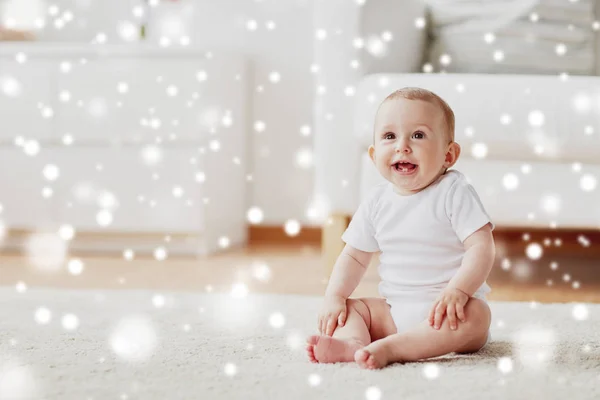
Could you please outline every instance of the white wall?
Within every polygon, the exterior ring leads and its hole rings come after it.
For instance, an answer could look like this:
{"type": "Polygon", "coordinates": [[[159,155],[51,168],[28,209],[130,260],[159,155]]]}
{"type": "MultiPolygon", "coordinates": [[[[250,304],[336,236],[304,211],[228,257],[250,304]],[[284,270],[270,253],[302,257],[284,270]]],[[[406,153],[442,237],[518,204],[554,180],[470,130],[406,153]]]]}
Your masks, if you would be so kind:
{"type": "MultiPolygon", "coordinates": [[[[154,9],[150,17],[152,24],[148,32],[148,41],[157,42],[161,35],[154,27],[161,26],[161,20],[175,16],[172,36],[189,35],[192,46],[216,50],[224,46],[242,51],[252,57],[254,68],[251,115],[253,120],[263,121],[267,128],[262,132],[251,130],[252,136],[249,141],[251,148],[248,169],[253,176],[249,184],[250,206],[262,208],[264,215],[263,224],[282,224],[288,219],[297,219],[303,224],[311,223],[306,215],[313,191],[313,168],[302,168],[296,165],[296,153],[302,149],[312,149],[313,135],[304,136],[299,129],[307,124],[312,129],[314,80],[310,68],[313,58],[313,0],[181,0],[177,3],[164,2],[154,9]],[[281,79],[277,84],[269,81],[270,72],[279,72],[281,79]],[[253,31],[246,28],[249,20],[257,21],[257,29],[253,31]],[[275,29],[270,30],[265,26],[269,20],[275,24],[275,29]]],[[[40,41],[89,43],[100,31],[106,34],[108,44],[124,42],[119,35],[119,25],[124,21],[137,22],[132,12],[134,6],[141,3],[137,0],[56,0],[48,3],[58,5],[58,13],[52,17],[46,12],[46,25],[39,33],[40,41]],[[70,10],[74,18],[58,31],[54,26],[54,21],[63,16],[70,10]]],[[[16,0],[22,3],[38,3],[40,0],[16,0]]]]}

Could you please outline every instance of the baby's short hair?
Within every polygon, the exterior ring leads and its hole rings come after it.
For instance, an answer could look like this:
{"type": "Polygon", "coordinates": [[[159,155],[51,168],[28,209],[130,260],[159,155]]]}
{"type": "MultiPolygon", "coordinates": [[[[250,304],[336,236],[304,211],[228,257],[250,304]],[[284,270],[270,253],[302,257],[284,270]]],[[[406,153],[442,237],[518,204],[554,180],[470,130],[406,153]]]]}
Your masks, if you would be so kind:
{"type": "Polygon", "coordinates": [[[446,101],[436,94],[429,90],[417,87],[405,87],[395,91],[389,95],[383,100],[382,104],[389,100],[404,98],[410,100],[422,100],[433,104],[439,107],[442,111],[446,126],[446,131],[449,141],[454,141],[455,133],[455,117],[453,111],[446,101]]]}

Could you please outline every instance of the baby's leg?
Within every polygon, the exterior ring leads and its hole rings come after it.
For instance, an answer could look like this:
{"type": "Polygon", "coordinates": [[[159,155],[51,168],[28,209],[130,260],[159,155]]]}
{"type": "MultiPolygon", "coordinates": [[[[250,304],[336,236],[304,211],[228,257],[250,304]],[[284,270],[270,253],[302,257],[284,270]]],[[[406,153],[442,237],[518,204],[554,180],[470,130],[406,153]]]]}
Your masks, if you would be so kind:
{"type": "Polygon", "coordinates": [[[323,335],[313,335],[308,338],[306,347],[309,358],[312,362],[330,363],[337,362],[352,362],[356,351],[367,345],[372,341],[396,332],[394,323],[389,312],[389,307],[385,299],[373,298],[347,299],[347,318],[344,326],[338,326],[331,337],[323,335]]]}
{"type": "Polygon", "coordinates": [[[374,342],[357,352],[355,359],[361,367],[370,369],[381,368],[390,363],[397,362],[414,361],[444,355],[452,352],[463,353],[475,352],[485,344],[491,320],[491,312],[486,302],[476,298],[471,298],[464,308],[466,320],[464,323],[459,321],[457,330],[451,330],[446,316],[439,330],[433,329],[426,320],[405,332],[391,335],[381,340],[374,342]]]}

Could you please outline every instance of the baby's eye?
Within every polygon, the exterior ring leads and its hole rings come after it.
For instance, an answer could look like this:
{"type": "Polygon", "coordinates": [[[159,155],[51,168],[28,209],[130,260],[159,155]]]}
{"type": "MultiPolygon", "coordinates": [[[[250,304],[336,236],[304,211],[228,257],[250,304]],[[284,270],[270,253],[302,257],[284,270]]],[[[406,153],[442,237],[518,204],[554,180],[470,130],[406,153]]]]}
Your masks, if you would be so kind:
{"type": "Polygon", "coordinates": [[[384,135],[384,139],[385,139],[389,140],[394,138],[396,136],[392,133],[387,133],[384,135]]]}
{"type": "Polygon", "coordinates": [[[413,134],[413,137],[417,139],[423,139],[425,135],[424,134],[423,132],[418,131],[413,134]]]}

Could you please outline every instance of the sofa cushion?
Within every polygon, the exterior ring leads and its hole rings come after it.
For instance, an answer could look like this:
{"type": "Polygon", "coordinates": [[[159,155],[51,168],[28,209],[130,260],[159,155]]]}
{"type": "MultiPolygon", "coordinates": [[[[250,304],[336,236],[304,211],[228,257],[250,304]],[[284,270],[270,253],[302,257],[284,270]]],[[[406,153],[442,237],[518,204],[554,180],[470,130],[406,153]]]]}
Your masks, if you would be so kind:
{"type": "Polygon", "coordinates": [[[433,40],[428,51],[428,59],[437,71],[442,70],[450,72],[519,73],[533,73],[556,74],[564,72],[572,74],[593,75],[595,68],[595,34],[592,28],[594,20],[594,2],[590,0],[569,1],[563,0],[493,0],[484,2],[459,0],[427,0],[430,16],[433,40]],[[452,58],[450,64],[441,64],[440,57],[445,54],[452,58]],[[502,59],[494,59],[497,51],[502,51],[502,59]],[[562,53],[556,46],[565,45],[566,52],[562,53]],[[494,34],[493,42],[490,37],[484,35],[494,34]]]}

